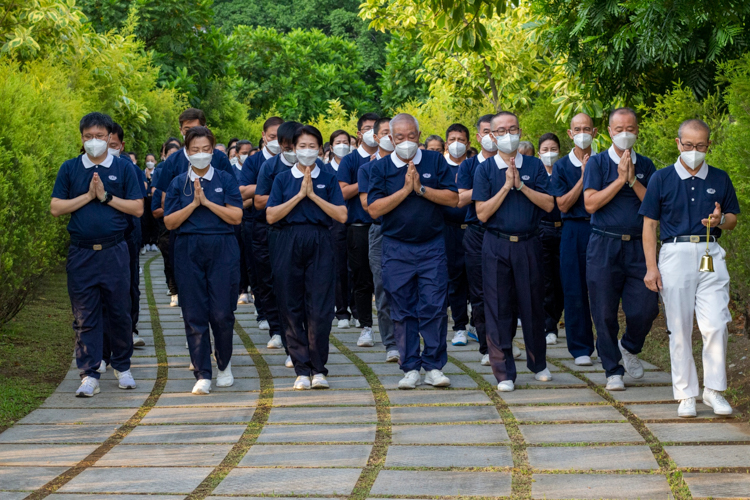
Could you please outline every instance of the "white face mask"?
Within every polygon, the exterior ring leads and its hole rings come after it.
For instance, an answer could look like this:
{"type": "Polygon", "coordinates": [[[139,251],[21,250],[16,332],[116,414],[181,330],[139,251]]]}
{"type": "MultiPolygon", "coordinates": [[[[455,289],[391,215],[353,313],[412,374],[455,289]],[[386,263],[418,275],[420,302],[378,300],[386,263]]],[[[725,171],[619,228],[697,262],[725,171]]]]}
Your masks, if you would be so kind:
{"type": "Polygon", "coordinates": [[[497,145],[499,150],[504,153],[509,154],[514,152],[518,149],[518,145],[520,141],[520,134],[511,134],[507,133],[497,139],[497,145]]]}
{"type": "Polygon", "coordinates": [[[193,155],[189,155],[188,159],[189,159],[191,165],[198,169],[203,169],[209,166],[211,162],[213,154],[211,153],[197,153],[193,155]]]}
{"type": "Polygon", "coordinates": [[[587,149],[592,144],[593,138],[591,134],[585,133],[579,133],[574,136],[574,144],[581,149],[587,149]]]}
{"type": "Polygon", "coordinates": [[[448,145],[448,150],[449,154],[455,158],[460,158],[465,154],[467,149],[466,145],[458,141],[454,141],[454,142],[448,145]]]}
{"type": "Polygon", "coordinates": [[[559,152],[546,152],[540,154],[540,157],[542,161],[545,166],[552,166],[559,156],[559,152]]]}
{"type": "Polygon", "coordinates": [[[236,166],[240,163],[239,162],[237,158],[238,157],[234,157],[230,159],[230,163],[235,166],[236,166]]]}
{"type": "Polygon", "coordinates": [[[365,144],[369,147],[375,147],[379,146],[377,141],[374,137],[374,129],[369,130],[363,134],[363,140],[365,144]]]}
{"type": "Polygon", "coordinates": [[[680,157],[685,164],[691,169],[695,169],[702,165],[705,159],[706,153],[695,150],[691,151],[685,151],[681,152],[680,157]]]}
{"type": "MultiPolygon", "coordinates": [[[[294,164],[298,161],[296,153],[293,151],[285,151],[282,153],[285,160],[289,163],[293,165],[294,164]]],[[[316,151],[316,155],[317,157],[317,153],[316,151]]]]}
{"type": "Polygon", "coordinates": [[[621,150],[627,150],[632,148],[635,143],[637,139],[636,135],[629,132],[624,131],[616,135],[612,138],[613,143],[621,150]]]}
{"type": "Polygon", "coordinates": [[[418,144],[414,142],[410,141],[404,141],[400,143],[395,145],[395,151],[398,157],[402,159],[407,161],[412,159],[416,154],[418,150],[418,144]]]}
{"type": "Polygon", "coordinates": [[[155,163],[153,162],[146,162],[146,167],[149,169],[154,169],[155,167],[155,163]]]}
{"type": "Polygon", "coordinates": [[[269,142],[266,144],[266,149],[273,155],[277,155],[281,150],[280,144],[279,144],[278,140],[274,140],[269,142]]]}
{"type": "Polygon", "coordinates": [[[299,163],[304,166],[307,167],[314,165],[318,156],[319,149],[296,149],[296,156],[299,163]]]}
{"type": "Polygon", "coordinates": [[[111,148],[108,148],[108,153],[113,156],[119,157],[120,155],[120,150],[111,148]]]}
{"type": "Polygon", "coordinates": [[[487,134],[482,137],[481,141],[481,145],[484,150],[488,151],[493,152],[497,151],[497,146],[495,142],[490,135],[491,134],[487,134]]]}
{"type": "Polygon", "coordinates": [[[381,148],[385,151],[389,152],[393,152],[394,151],[394,147],[393,143],[390,138],[391,137],[385,136],[380,139],[379,144],[380,148],[381,148]]]}
{"type": "Polygon", "coordinates": [[[340,143],[333,146],[333,152],[337,157],[341,158],[347,155],[350,151],[350,147],[348,144],[340,143]]]}
{"type": "Polygon", "coordinates": [[[244,165],[245,162],[249,155],[240,155],[239,157],[239,161],[240,165],[244,165]]]}
{"type": "Polygon", "coordinates": [[[84,148],[87,154],[93,157],[98,157],[104,154],[107,149],[107,142],[99,139],[94,138],[84,143],[84,148]]]}

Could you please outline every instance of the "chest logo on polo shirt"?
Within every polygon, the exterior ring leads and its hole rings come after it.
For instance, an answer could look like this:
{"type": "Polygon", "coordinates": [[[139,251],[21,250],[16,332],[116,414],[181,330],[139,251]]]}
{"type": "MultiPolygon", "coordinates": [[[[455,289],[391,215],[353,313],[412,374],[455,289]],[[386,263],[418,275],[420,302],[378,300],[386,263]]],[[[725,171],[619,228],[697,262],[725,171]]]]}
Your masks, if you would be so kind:
{"type": "Polygon", "coordinates": [[[525,181],[526,181],[530,180],[530,176],[526,175],[525,175],[520,178],[525,181]]]}
{"type": "Polygon", "coordinates": [[[430,178],[431,176],[431,174],[429,173],[424,173],[423,176],[425,178],[430,178]]]}
{"type": "Polygon", "coordinates": [[[639,174],[636,174],[636,176],[638,179],[642,179],[644,176],[645,175],[641,173],[637,173],[639,174]]]}
{"type": "Polygon", "coordinates": [[[707,191],[708,194],[715,194],[716,192],[716,190],[712,188],[708,188],[707,191]]]}
{"type": "Polygon", "coordinates": [[[218,186],[215,190],[215,192],[219,193],[222,192],[223,192],[223,188],[219,187],[218,186]]]}
{"type": "Polygon", "coordinates": [[[114,175],[110,175],[109,177],[108,175],[109,180],[114,181],[118,180],[116,179],[118,178],[114,175]]]}
{"type": "Polygon", "coordinates": [[[324,189],[326,187],[325,184],[318,184],[316,187],[320,189],[324,189]]]}

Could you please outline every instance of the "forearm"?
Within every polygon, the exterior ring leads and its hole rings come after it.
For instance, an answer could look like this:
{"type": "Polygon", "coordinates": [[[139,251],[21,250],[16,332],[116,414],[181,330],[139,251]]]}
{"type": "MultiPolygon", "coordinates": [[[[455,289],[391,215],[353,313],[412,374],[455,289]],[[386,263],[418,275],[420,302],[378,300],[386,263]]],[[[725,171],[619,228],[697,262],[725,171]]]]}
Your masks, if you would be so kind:
{"type": "Polygon", "coordinates": [[[367,197],[367,193],[360,193],[359,195],[361,204],[364,210],[369,212],[368,207],[367,197]]]}
{"type": "Polygon", "coordinates": [[[642,184],[636,179],[634,183],[632,188],[639,199],[642,202],[644,198],[646,193],[646,187],[642,184]]]}
{"type": "Polygon", "coordinates": [[[205,206],[225,222],[232,225],[240,225],[242,218],[242,209],[238,207],[227,205],[223,206],[206,200],[205,206]]]}
{"type": "Polygon", "coordinates": [[[195,209],[195,207],[192,203],[187,206],[168,215],[164,216],[164,220],[165,226],[169,231],[174,230],[180,227],[188,218],[192,214],[195,209]]]}
{"type": "Polygon", "coordinates": [[[117,210],[136,217],[141,217],[144,210],[143,199],[129,200],[122,199],[114,196],[108,205],[117,210]]]}
{"type": "Polygon", "coordinates": [[[152,213],[155,218],[162,218],[164,214],[164,210],[161,208],[160,208],[153,210],[152,213]]]}
{"type": "Polygon", "coordinates": [[[436,189],[425,187],[425,191],[424,198],[437,204],[452,207],[457,207],[459,197],[457,192],[446,189],[436,189]]]}
{"type": "Polygon", "coordinates": [[[498,210],[510,191],[510,188],[503,186],[493,197],[486,201],[475,201],[476,206],[477,216],[482,222],[487,222],[492,215],[498,210]]]}
{"type": "Polygon", "coordinates": [[[717,227],[723,230],[731,230],[735,228],[737,224],[738,219],[736,214],[726,213],[725,216],[725,223],[717,227]]]}
{"type": "Polygon", "coordinates": [[[658,221],[656,221],[647,217],[644,217],[642,236],[642,241],[647,268],[648,269],[657,269],[658,265],[657,264],[656,251],[657,243],[656,232],[658,221]]]}
{"type": "Polygon", "coordinates": [[[267,201],[269,196],[267,195],[260,195],[256,194],[253,199],[254,199],[254,205],[257,210],[262,210],[266,208],[267,201]]]}
{"type": "Polygon", "coordinates": [[[371,217],[376,218],[380,217],[394,210],[402,201],[408,197],[411,192],[411,190],[402,189],[389,196],[377,200],[369,205],[369,210],[371,217]]]}
{"type": "Polygon", "coordinates": [[[53,216],[56,217],[72,213],[83,207],[95,198],[88,192],[73,199],[68,199],[52,198],[50,205],[50,211],[53,216]]]}
{"type": "Polygon", "coordinates": [[[558,206],[561,212],[568,213],[572,208],[580,197],[582,193],[583,189],[583,175],[575,185],[569,192],[562,196],[557,198],[558,206]]]}
{"type": "Polygon", "coordinates": [[[598,191],[593,189],[587,189],[584,193],[584,202],[586,210],[591,214],[595,213],[599,209],[609,203],[622,188],[626,182],[619,178],[602,190],[598,191]]]}
{"type": "Polygon", "coordinates": [[[255,184],[251,184],[253,185],[240,186],[240,192],[244,201],[252,198],[255,194],[256,186],[255,184]]]}
{"type": "MultiPolygon", "coordinates": [[[[266,219],[269,224],[273,224],[279,221],[288,215],[295,206],[300,202],[303,197],[297,194],[296,196],[278,206],[270,207],[266,207],[266,219]]],[[[264,206],[265,208],[265,201],[264,206]]]]}
{"type": "Polygon", "coordinates": [[[550,195],[536,191],[524,185],[521,190],[521,191],[529,200],[547,213],[551,212],[554,208],[554,198],[550,195]]]}
{"type": "Polygon", "coordinates": [[[251,198],[247,199],[244,199],[243,202],[243,208],[248,208],[254,206],[253,199],[251,198]]]}
{"type": "Polygon", "coordinates": [[[359,194],[358,183],[352,184],[348,184],[344,182],[339,182],[339,183],[344,199],[348,200],[359,194]]]}
{"type": "Polygon", "coordinates": [[[472,199],[473,189],[459,189],[459,201],[457,207],[462,208],[472,203],[472,199]]]}
{"type": "Polygon", "coordinates": [[[315,194],[313,194],[308,197],[329,216],[340,223],[345,223],[348,215],[346,207],[344,206],[335,205],[315,194]]]}

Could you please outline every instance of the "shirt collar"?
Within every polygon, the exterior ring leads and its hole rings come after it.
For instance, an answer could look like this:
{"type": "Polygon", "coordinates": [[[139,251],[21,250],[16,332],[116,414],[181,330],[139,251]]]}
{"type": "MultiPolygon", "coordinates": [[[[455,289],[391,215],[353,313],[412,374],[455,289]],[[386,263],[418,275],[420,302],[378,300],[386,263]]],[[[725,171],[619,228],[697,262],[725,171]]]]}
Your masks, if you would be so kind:
{"type": "Polygon", "coordinates": [[[357,150],[357,151],[361,157],[365,158],[369,158],[371,155],[364,149],[362,145],[360,145],[357,150]]]}
{"type": "Polygon", "coordinates": [[[269,160],[269,159],[273,158],[273,155],[269,152],[265,146],[264,146],[262,150],[265,160],[269,160]]]}
{"type": "Polygon", "coordinates": [[[339,167],[339,165],[335,159],[334,157],[330,162],[331,167],[336,171],[338,171],[339,167]]]}
{"type": "MultiPolygon", "coordinates": [[[[202,178],[206,180],[207,181],[211,181],[213,177],[214,173],[214,167],[211,165],[206,173],[202,178]]],[[[200,177],[195,173],[193,168],[191,166],[189,169],[189,177],[191,182],[193,182],[200,177]]]]}
{"type": "Polygon", "coordinates": [[[452,161],[450,157],[447,157],[446,160],[449,165],[454,166],[458,166],[458,164],[452,161]]]}
{"type": "MultiPolygon", "coordinates": [[[[494,158],[497,165],[499,169],[503,170],[509,167],[498,153],[494,158]]],[[[523,156],[517,152],[515,158],[516,168],[522,168],[523,160],[523,156]]]]}
{"type": "Polygon", "coordinates": [[[183,147],[183,151],[184,155],[189,162],[189,156],[185,147],[183,147]]]}
{"type": "MultiPolygon", "coordinates": [[[[488,159],[483,154],[483,150],[480,150],[479,154],[477,155],[479,164],[480,163],[482,163],[488,159]]],[[[497,153],[494,155],[497,156],[497,153]]],[[[492,158],[491,156],[490,158],[492,158]]]]}
{"type": "MultiPolygon", "coordinates": [[[[407,163],[403,162],[397,155],[395,151],[390,154],[391,159],[396,166],[396,167],[401,168],[407,165],[407,163]]],[[[418,149],[416,155],[411,161],[416,165],[420,163],[422,158],[422,153],[420,149],[418,149]]]]}
{"type": "MultiPolygon", "coordinates": [[[[693,177],[682,164],[678,158],[674,165],[676,171],[681,180],[685,180],[689,178],[693,177]]],[[[701,167],[695,175],[694,177],[699,177],[702,181],[706,179],[708,171],[708,164],[704,161],[701,167]]]]}
{"type": "Polygon", "coordinates": [[[379,147],[375,154],[376,155],[375,160],[379,160],[383,158],[382,157],[380,154],[380,149],[379,147]]]}
{"type": "Polygon", "coordinates": [[[286,159],[282,151],[278,156],[279,156],[281,162],[288,167],[292,167],[293,165],[289,162],[286,159]]]}
{"type": "Polygon", "coordinates": [[[82,161],[85,168],[87,169],[91,168],[95,166],[101,166],[107,168],[111,166],[114,157],[108,153],[105,159],[98,165],[92,162],[86,153],[82,153],[82,161]]]}
{"type": "MultiPolygon", "coordinates": [[[[304,177],[304,173],[299,168],[299,162],[292,167],[291,171],[294,178],[300,178],[304,177]]],[[[316,178],[320,175],[320,167],[316,164],[315,168],[311,172],[311,177],[316,178]]]]}
{"type": "Polygon", "coordinates": [[[573,148],[569,154],[568,156],[571,163],[576,167],[581,167],[583,163],[579,160],[575,154],[575,148],[573,148]]]}
{"type": "MultiPolygon", "coordinates": [[[[614,145],[613,145],[608,149],[608,153],[610,158],[614,163],[619,164],[620,158],[617,154],[615,150],[614,145]]],[[[637,154],[631,148],[631,158],[634,165],[636,164],[637,160],[637,154]]]]}

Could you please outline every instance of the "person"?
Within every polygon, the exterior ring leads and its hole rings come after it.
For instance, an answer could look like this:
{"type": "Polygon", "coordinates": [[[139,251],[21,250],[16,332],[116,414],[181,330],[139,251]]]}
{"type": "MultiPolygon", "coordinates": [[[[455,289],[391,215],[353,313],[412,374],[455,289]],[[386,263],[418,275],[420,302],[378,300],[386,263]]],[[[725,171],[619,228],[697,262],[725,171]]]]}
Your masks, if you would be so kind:
{"type": "Polygon", "coordinates": [[[522,132],[516,114],[501,111],[491,119],[491,136],[496,140],[498,152],[492,161],[486,161],[477,166],[473,187],[472,198],[476,204],[477,218],[487,225],[482,247],[483,261],[483,283],[489,360],[501,392],[513,391],[516,378],[516,367],[511,345],[517,327],[516,312],[521,320],[528,367],[534,374],[536,380],[545,382],[553,379],[547,366],[545,356],[542,262],[542,250],[538,229],[543,213],[552,211],[555,200],[547,193],[548,175],[541,161],[534,157],[520,155],[517,150],[522,132]]]}
{"type": "Polygon", "coordinates": [[[113,121],[109,116],[97,111],[84,116],[79,124],[84,153],[63,163],[57,174],[51,197],[50,212],[55,217],[71,214],[67,228],[70,238],[66,267],[68,289],[74,320],[76,366],[80,369],[81,384],[76,393],[76,397],[91,397],[100,392],[98,370],[102,363],[105,322],[111,350],[110,361],[121,389],[136,389],[136,383],[130,370],[133,350],[130,285],[130,254],[126,241],[125,233],[133,217],[139,217],[143,211],[143,199],[141,187],[130,162],[109,154],[107,146],[113,131],[113,121]]]}
{"type": "MultiPolygon", "coordinates": [[[[348,262],[347,253],[347,229],[346,225],[333,220],[331,227],[332,236],[336,261],[336,282],[335,295],[337,328],[346,329],[350,328],[351,314],[349,310],[350,295],[348,262]]],[[[332,156],[329,163],[330,167],[337,172],[344,157],[350,153],[350,135],[345,131],[340,129],[333,132],[330,137],[331,151],[332,156]]]]}
{"type": "MultiPolygon", "coordinates": [[[[157,224],[159,233],[157,242],[157,246],[162,255],[164,267],[164,271],[167,287],[167,293],[170,297],[170,307],[179,307],[179,301],[177,287],[174,275],[174,270],[170,253],[170,232],[164,224],[163,215],[162,192],[154,186],[156,183],[156,179],[161,172],[162,165],[161,163],[156,167],[152,177],[152,189],[151,209],[157,224]]],[[[166,142],[163,148],[165,158],[176,153],[182,149],[182,144],[171,142],[166,142]]]]}
{"type": "Polygon", "coordinates": [[[659,311],[657,294],[647,289],[643,281],[646,271],[646,264],[641,241],[643,221],[639,211],[649,180],[656,170],[651,160],[632,151],[638,136],[638,122],[635,112],[629,108],[617,108],[609,115],[609,131],[613,144],[608,150],[593,156],[588,160],[584,174],[583,189],[586,210],[591,214],[592,232],[587,249],[586,274],[593,322],[597,332],[596,346],[607,378],[606,390],[625,391],[623,376],[626,371],[632,378],[641,379],[644,374],[642,365],[637,355],[641,350],[651,326],[659,311]],[[618,342],[619,325],[618,315],[621,302],[626,322],[626,331],[618,342]]]}
{"type": "MultiPolygon", "coordinates": [[[[449,282],[448,291],[448,300],[453,320],[453,332],[452,345],[457,346],[464,346],[468,344],[467,327],[469,323],[468,310],[468,282],[463,244],[467,226],[465,220],[467,215],[468,205],[457,207],[443,207],[444,223],[443,233],[447,257],[448,275],[449,282]]],[[[470,142],[468,129],[460,123],[454,123],[448,127],[446,133],[447,155],[446,160],[453,179],[457,181],[459,165],[466,159],[466,149],[470,142]]],[[[428,138],[426,142],[428,146],[437,141],[432,141],[428,138]]]]}
{"type": "MultiPolygon", "coordinates": [[[[394,326],[390,316],[390,305],[388,295],[383,288],[382,257],[382,217],[375,217],[370,228],[368,237],[369,243],[368,257],[373,278],[376,310],[381,341],[386,351],[386,362],[400,363],[400,356],[394,335],[394,326]]],[[[358,173],[357,181],[360,199],[363,208],[369,212],[369,206],[367,200],[370,183],[370,171],[375,162],[391,154],[394,149],[390,136],[390,118],[383,117],[374,123],[374,136],[377,140],[379,145],[378,150],[371,161],[361,166],[358,173]]]]}
{"type": "MultiPolygon", "coordinates": [[[[567,347],[577,366],[593,366],[591,356],[595,350],[586,271],[586,256],[591,230],[591,216],[586,210],[583,193],[583,180],[587,163],[592,154],[592,143],[598,132],[591,117],[584,113],[579,113],[572,118],[567,134],[574,143],[574,149],[554,163],[550,183],[550,194],[556,197],[556,202],[560,210],[563,223],[560,245],[560,258],[561,280],[563,292],[565,327],[567,347]]],[[[557,343],[557,336],[549,333],[546,339],[548,344],[553,345],[557,343]]]]}
{"type": "Polygon", "coordinates": [[[718,242],[723,231],[735,229],[740,208],[732,182],[727,173],[706,163],[705,157],[710,145],[710,127],[700,119],[688,119],[680,125],[676,142],[680,155],[673,165],[655,172],[650,179],[639,213],[644,217],[643,246],[647,268],[643,283],[653,292],[662,294],[669,334],[671,369],[674,398],[679,401],[678,417],[696,417],[695,401],[699,394],[699,380],[694,360],[692,343],[694,314],[704,342],[702,349],[704,388],[701,400],[719,416],[732,415],[732,408],[721,393],[727,389],[726,356],[728,334],[727,323],[732,320],[729,308],[729,280],[724,251],[718,242]],[[707,251],[713,261],[713,272],[701,272],[700,263],[707,251]],[[657,265],[657,226],[662,244],[657,265]],[[708,237],[706,227],[710,224],[710,233],[708,237]]]}
{"type": "MultiPolygon", "coordinates": [[[[248,259],[246,258],[247,252],[244,245],[243,224],[235,226],[235,232],[240,250],[241,259],[240,260],[240,294],[238,300],[238,304],[249,304],[251,301],[248,291],[249,284],[249,276],[248,259]]],[[[241,173],[245,161],[249,158],[252,147],[252,143],[247,140],[240,140],[235,143],[235,147],[237,152],[235,168],[235,175],[238,180],[241,178],[241,173]]],[[[252,205],[252,201],[243,200],[243,220],[245,210],[252,205]]]]}
{"type": "Polygon", "coordinates": [[[441,372],[447,361],[447,318],[446,314],[448,281],[445,245],[442,234],[444,223],[441,206],[455,206],[458,201],[457,189],[449,167],[441,153],[418,150],[418,144],[421,134],[415,117],[401,112],[390,121],[390,138],[395,147],[393,153],[375,163],[371,168],[368,198],[368,208],[373,217],[384,217],[381,228],[383,236],[382,251],[383,284],[391,306],[391,316],[401,361],[400,367],[405,374],[398,384],[399,389],[413,389],[420,384],[420,369],[424,368],[426,372],[424,383],[438,387],[450,386],[450,379],[441,372]],[[420,334],[424,342],[424,351],[420,345],[420,334]]]}
{"type": "Polygon", "coordinates": [[[232,137],[228,142],[226,146],[227,149],[234,147],[235,147],[236,150],[236,144],[239,140],[240,139],[236,137],[232,137]]]}
{"type": "Polygon", "coordinates": [[[369,263],[369,234],[372,218],[363,208],[358,195],[357,175],[360,166],[371,161],[371,156],[377,152],[378,144],[374,137],[374,124],[380,117],[374,113],[366,113],[359,118],[357,125],[359,138],[361,143],[357,150],[344,157],[341,161],[337,174],[342,194],[347,203],[348,214],[347,227],[347,258],[353,281],[353,294],[359,325],[362,329],[356,345],[363,347],[374,347],[373,333],[372,302],[374,290],[373,278],[369,263]]]}
{"type": "Polygon", "coordinates": [[[356,150],[358,146],[358,138],[356,134],[350,134],[350,152],[352,152],[356,150]]]}
{"type": "Polygon", "coordinates": [[[445,142],[441,136],[437,135],[429,135],[425,140],[424,145],[424,149],[431,151],[437,152],[444,155],[445,149],[445,142]]]}
{"type": "Polygon", "coordinates": [[[227,150],[226,145],[222,144],[223,143],[219,143],[217,144],[216,145],[216,149],[226,154],[227,152],[227,150]]]}
{"type": "Polygon", "coordinates": [[[231,164],[235,167],[237,167],[239,163],[239,157],[238,159],[237,149],[235,145],[232,145],[228,150],[227,155],[229,159],[231,164]]]}
{"type": "Polygon", "coordinates": [[[155,155],[148,153],[145,157],[145,168],[144,172],[147,183],[146,196],[144,206],[144,213],[141,219],[141,226],[144,248],[148,251],[157,252],[156,244],[158,239],[158,228],[151,209],[152,201],[152,191],[151,187],[153,174],[156,164],[155,155]]]}
{"type": "Polygon", "coordinates": [[[478,155],[479,154],[479,150],[472,146],[467,149],[467,159],[470,159],[478,155]]]}
{"type": "MultiPolygon", "coordinates": [[[[543,214],[540,224],[540,237],[542,248],[544,292],[545,340],[548,345],[556,344],[559,323],[564,309],[564,299],[561,281],[560,256],[560,248],[563,224],[560,210],[556,202],[551,212],[543,214]]],[[[552,175],[553,167],[559,156],[560,150],[560,140],[554,133],[545,133],[539,139],[538,144],[539,156],[549,177],[552,175]]]]}
{"type": "Polygon", "coordinates": [[[326,364],[329,350],[329,339],[335,307],[335,258],[330,228],[332,218],[343,224],[347,219],[347,211],[335,173],[323,170],[315,163],[322,140],[320,132],[314,127],[307,125],[297,129],[293,137],[294,150],[298,160],[293,167],[276,175],[265,207],[268,223],[279,227],[274,248],[278,252],[273,261],[275,287],[277,291],[280,315],[297,378],[292,386],[296,390],[328,388],[326,364]]]}
{"type": "Polygon", "coordinates": [[[174,262],[191,362],[196,380],[192,393],[197,395],[210,394],[212,377],[211,354],[211,332],[214,339],[214,356],[218,367],[217,387],[230,387],[234,381],[231,367],[232,341],[239,286],[239,248],[233,227],[242,223],[242,201],[237,182],[233,174],[213,168],[212,162],[215,149],[215,138],[208,128],[199,126],[188,129],[185,138],[185,149],[191,169],[179,175],[171,182],[165,197],[164,222],[167,228],[176,234],[174,242],[174,262]]]}
{"type": "Polygon", "coordinates": [[[534,145],[529,141],[519,141],[518,153],[524,156],[536,156],[534,145]]]}

